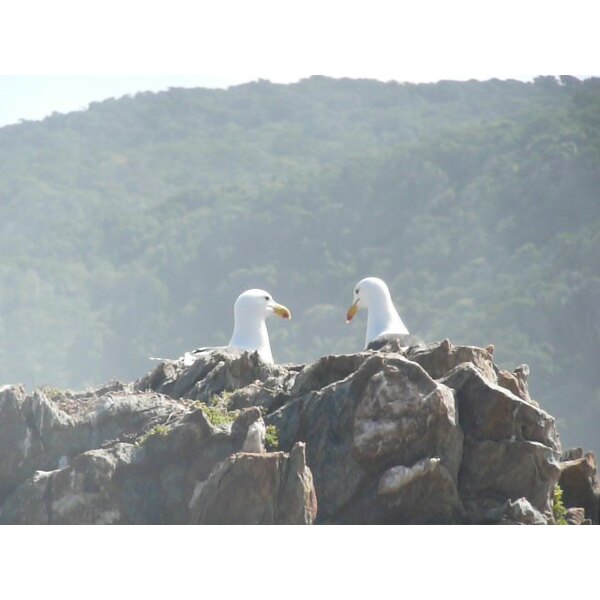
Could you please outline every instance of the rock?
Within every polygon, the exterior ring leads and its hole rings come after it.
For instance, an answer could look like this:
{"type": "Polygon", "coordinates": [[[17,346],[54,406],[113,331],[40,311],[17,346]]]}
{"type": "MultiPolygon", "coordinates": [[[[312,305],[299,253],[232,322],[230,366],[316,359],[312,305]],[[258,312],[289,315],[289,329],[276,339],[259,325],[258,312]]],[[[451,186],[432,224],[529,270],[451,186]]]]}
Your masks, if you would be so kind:
{"type": "Polygon", "coordinates": [[[318,502],[311,472],[306,463],[306,445],[300,442],[295,444],[289,456],[284,485],[277,515],[278,522],[282,524],[312,524],[316,519],[318,508],[318,502]]]}
{"type": "Polygon", "coordinates": [[[504,514],[500,522],[506,524],[510,523],[532,525],[546,525],[547,521],[546,517],[536,510],[526,498],[520,498],[514,501],[508,501],[504,514]]]}
{"type": "Polygon", "coordinates": [[[586,521],[585,516],[585,510],[580,507],[572,507],[567,510],[565,517],[566,520],[569,525],[581,525],[586,521]]]}
{"type": "Polygon", "coordinates": [[[465,500],[465,505],[469,518],[470,522],[479,524],[526,525],[543,525],[548,524],[549,519],[534,508],[526,498],[522,497],[515,500],[507,499],[501,501],[488,498],[479,498],[475,500],[465,500]]]}
{"type": "MultiPolygon", "coordinates": [[[[236,466],[222,469],[227,483],[220,484],[218,504],[226,511],[228,494],[232,511],[237,500],[273,518],[272,523],[312,523],[316,514],[316,500],[310,472],[305,465],[304,446],[298,444],[289,455],[282,453],[264,453],[264,444],[260,454],[236,453],[257,443],[256,431],[265,428],[259,408],[251,408],[241,414],[229,428],[212,425],[200,407],[176,418],[170,425],[151,430],[139,438],[136,444],[114,443],[110,447],[92,450],[79,454],[70,465],[51,471],[38,471],[15,490],[4,503],[0,515],[0,522],[50,524],[193,523],[191,509],[198,511],[204,506],[198,499],[199,490],[210,480],[210,475],[234,455],[236,466]],[[278,484],[268,489],[267,482],[272,480],[278,484]],[[241,469],[236,460],[248,467],[241,469]],[[247,466],[248,459],[254,466],[247,466]]],[[[244,520],[250,513],[231,513],[229,522],[254,522],[244,520]]],[[[208,514],[214,514],[216,505],[212,505],[208,514]]]]}
{"type": "Polygon", "coordinates": [[[16,524],[113,524],[123,522],[120,509],[119,492],[114,482],[114,477],[119,464],[131,461],[136,446],[129,444],[119,444],[109,450],[98,449],[79,454],[70,466],[49,472],[39,471],[16,491],[3,505],[0,515],[0,522],[16,524]]]}
{"type": "Polygon", "coordinates": [[[467,438],[465,441],[464,456],[459,479],[459,488],[461,497],[466,499],[479,498],[487,498],[500,501],[526,497],[535,509],[545,514],[551,514],[552,505],[550,499],[550,493],[559,477],[560,471],[555,451],[537,442],[503,440],[499,441],[486,440],[480,442],[467,438]]]}
{"type": "Polygon", "coordinates": [[[237,440],[236,445],[238,445],[243,452],[261,453],[265,452],[266,427],[260,410],[256,407],[251,407],[242,411],[232,425],[231,433],[233,438],[237,440]]]}
{"type": "Polygon", "coordinates": [[[599,522],[600,488],[594,456],[577,449],[563,453],[554,419],[529,398],[525,364],[510,373],[493,364],[493,348],[455,346],[446,340],[428,346],[395,348],[391,342],[378,350],[322,358],[309,365],[265,365],[257,355],[220,348],[192,353],[177,361],[165,361],[135,383],[111,382],[99,388],[81,393],[42,388],[27,395],[21,386],[0,387],[0,523],[332,523],[482,523],[533,524],[552,523],[553,492],[560,476],[569,523],[599,522]],[[265,452],[266,424],[277,429],[269,432],[270,448],[278,435],[281,452],[265,452]]]}
{"type": "Polygon", "coordinates": [[[5,457],[0,463],[0,502],[16,487],[17,483],[29,477],[37,470],[50,471],[67,465],[79,454],[115,440],[127,441],[136,437],[140,432],[171,415],[181,414],[185,409],[185,404],[156,393],[108,392],[101,396],[91,393],[85,394],[85,400],[72,398],[79,407],[69,415],[58,407],[65,405],[65,397],[61,396],[59,400],[50,399],[43,390],[37,390],[27,397],[22,388],[9,388],[0,395],[0,455],[5,457]]]}
{"type": "Polygon", "coordinates": [[[475,497],[473,498],[463,498],[463,505],[468,516],[467,522],[475,524],[498,524],[505,520],[507,508],[510,500],[499,500],[486,497],[479,498],[475,497]]]}
{"type": "Polygon", "coordinates": [[[563,462],[579,459],[583,457],[584,453],[583,448],[579,447],[573,448],[567,450],[563,450],[560,460],[563,462]]]}
{"type": "MultiPolygon", "coordinates": [[[[429,516],[421,514],[409,515],[411,508],[417,509],[419,490],[455,486],[462,449],[462,434],[456,420],[454,397],[450,389],[433,381],[421,367],[398,354],[376,354],[368,352],[355,357],[326,357],[311,367],[311,372],[297,377],[296,390],[304,393],[267,417],[267,422],[277,426],[281,448],[289,448],[298,441],[306,442],[308,464],[312,472],[319,504],[318,521],[326,523],[395,522],[429,522],[429,516]],[[410,485],[401,486],[394,494],[378,493],[380,478],[391,467],[412,469],[420,460],[437,459],[440,465],[426,471],[410,485]],[[338,366],[335,371],[341,379],[335,382],[325,377],[326,387],[314,389],[314,375],[333,362],[338,366]],[[343,365],[361,365],[351,375],[343,365]]],[[[459,522],[463,516],[459,497],[438,495],[431,500],[438,505],[430,521],[459,522]]]]}
{"type": "Polygon", "coordinates": [[[554,418],[542,410],[524,401],[504,388],[489,382],[474,365],[466,363],[459,366],[439,381],[456,390],[459,403],[460,419],[461,425],[466,433],[479,440],[523,440],[539,442],[557,451],[560,458],[561,446],[554,418]]]}
{"type": "Polygon", "coordinates": [[[5,389],[0,395],[0,454],[3,458],[0,465],[0,502],[13,490],[17,483],[30,475],[37,469],[49,470],[57,467],[61,458],[71,443],[64,438],[65,432],[71,432],[72,419],[58,408],[52,401],[47,399],[44,393],[36,390],[32,395],[26,396],[22,386],[14,386],[5,389]]]}
{"type": "Polygon", "coordinates": [[[134,384],[134,389],[138,391],[153,391],[162,393],[174,398],[185,398],[209,403],[213,397],[242,388],[257,381],[280,381],[283,388],[284,380],[296,374],[283,367],[265,363],[261,360],[257,352],[251,353],[219,348],[194,354],[195,361],[191,364],[182,359],[162,362],[154,370],[134,384]]]}
{"type": "MultiPolygon", "coordinates": [[[[461,427],[465,435],[464,451],[459,480],[459,492],[464,501],[476,499],[475,505],[485,499],[504,501],[525,497],[539,512],[549,515],[552,511],[551,494],[560,474],[559,461],[561,449],[555,421],[550,415],[486,379],[480,370],[469,362],[457,366],[440,381],[456,390],[461,427]]],[[[471,520],[477,522],[479,510],[468,515],[471,520]]]]}
{"type": "Polygon", "coordinates": [[[529,373],[529,367],[526,365],[520,365],[513,373],[503,370],[497,369],[498,385],[502,386],[518,397],[527,402],[534,405],[539,406],[539,404],[531,398],[529,394],[527,380],[529,373]]]}
{"type": "Polygon", "coordinates": [[[527,384],[530,373],[530,367],[526,364],[521,364],[514,369],[514,374],[518,381],[520,390],[523,394],[524,399],[529,398],[528,386],[527,384]]]}
{"type": "Polygon", "coordinates": [[[293,387],[290,392],[290,397],[298,397],[312,391],[324,388],[333,383],[341,381],[353,374],[370,356],[365,353],[361,353],[350,355],[331,355],[323,357],[305,368],[296,376],[293,387]]]}
{"type": "Polygon", "coordinates": [[[25,391],[22,386],[4,386],[0,392],[0,503],[19,481],[26,478],[24,466],[35,443],[35,452],[39,449],[39,441],[34,439],[33,430],[26,421],[23,409],[23,405],[25,398],[25,391]]]}
{"type": "Polygon", "coordinates": [[[377,491],[383,502],[394,515],[393,521],[411,524],[427,523],[431,524],[462,522],[466,516],[454,479],[438,458],[427,458],[419,461],[409,468],[402,466],[393,467],[384,472],[379,481],[377,491]]]}
{"type": "Polygon", "coordinates": [[[263,454],[239,453],[233,455],[216,467],[194,496],[190,504],[193,522],[201,524],[310,524],[315,520],[317,505],[310,471],[306,466],[304,448],[304,444],[296,444],[289,455],[282,452],[263,454]]]}
{"type": "Polygon", "coordinates": [[[600,480],[598,476],[596,460],[593,453],[587,453],[582,457],[560,463],[560,477],[559,484],[563,491],[563,502],[567,508],[580,507],[584,509],[586,518],[591,520],[595,524],[600,523],[600,480]]]}
{"type": "Polygon", "coordinates": [[[267,387],[270,383],[268,379],[266,382],[254,382],[240,389],[233,391],[227,398],[227,405],[231,410],[244,409],[250,407],[260,407],[265,409],[265,411],[270,412],[282,406],[289,398],[288,394],[278,385],[278,381],[273,387],[267,387]]]}
{"type": "Polygon", "coordinates": [[[213,425],[202,408],[194,408],[165,427],[140,438],[134,461],[120,469],[118,477],[126,502],[123,509],[127,523],[152,523],[185,524],[190,522],[189,504],[197,484],[207,479],[212,469],[242,447],[247,431],[240,426],[233,436],[231,432],[231,424],[213,425]]]}
{"type": "Polygon", "coordinates": [[[406,356],[411,360],[420,364],[433,379],[439,379],[445,376],[457,366],[464,363],[469,363],[475,366],[486,380],[492,383],[497,383],[497,377],[492,358],[493,354],[487,350],[471,346],[454,346],[447,339],[437,344],[433,344],[423,348],[410,348],[406,356]]]}
{"type": "Polygon", "coordinates": [[[358,462],[370,469],[390,463],[393,459],[402,458],[396,464],[412,465],[423,457],[438,457],[454,479],[458,473],[462,451],[462,434],[458,427],[455,403],[452,391],[445,386],[434,381],[417,365],[401,357],[384,359],[373,357],[357,371],[356,385],[351,391],[357,398],[354,411],[353,442],[354,453],[358,462]],[[363,372],[369,379],[360,379],[363,372]]]}
{"type": "Polygon", "coordinates": [[[135,451],[135,445],[120,443],[110,449],[98,449],[89,451],[77,456],[69,467],[57,471],[49,478],[48,487],[49,523],[54,524],[114,524],[123,522],[120,503],[120,489],[114,479],[118,467],[131,461],[135,451]]]}

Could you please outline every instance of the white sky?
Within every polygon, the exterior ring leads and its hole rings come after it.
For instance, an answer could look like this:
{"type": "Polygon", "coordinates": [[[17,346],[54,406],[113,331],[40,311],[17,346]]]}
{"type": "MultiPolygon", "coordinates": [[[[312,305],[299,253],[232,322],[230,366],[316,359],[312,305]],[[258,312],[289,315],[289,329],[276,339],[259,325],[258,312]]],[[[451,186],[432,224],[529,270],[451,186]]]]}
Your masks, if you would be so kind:
{"type": "Polygon", "coordinates": [[[599,11],[595,1],[471,0],[357,0],[210,0],[118,0],[22,0],[3,4],[0,19],[0,126],[23,119],[40,119],[54,111],[63,112],[85,108],[89,102],[140,91],[182,86],[224,87],[260,78],[289,83],[315,74],[343,77],[422,82],[444,79],[530,79],[539,74],[571,74],[579,77],[600,76],[599,11]]]}

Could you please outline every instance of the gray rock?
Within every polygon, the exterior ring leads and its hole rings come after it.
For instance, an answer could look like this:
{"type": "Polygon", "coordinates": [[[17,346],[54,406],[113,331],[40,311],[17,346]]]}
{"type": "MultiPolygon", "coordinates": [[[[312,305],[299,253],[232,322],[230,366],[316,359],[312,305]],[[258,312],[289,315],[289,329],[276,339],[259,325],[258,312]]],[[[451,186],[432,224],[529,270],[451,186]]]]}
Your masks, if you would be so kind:
{"type": "Polygon", "coordinates": [[[465,513],[454,479],[438,458],[427,458],[419,461],[411,467],[399,466],[388,469],[380,478],[377,491],[384,503],[394,515],[393,521],[412,524],[426,523],[430,524],[462,522],[465,518],[465,513]]]}
{"type": "Polygon", "coordinates": [[[27,471],[24,467],[31,452],[38,453],[40,447],[39,440],[34,438],[34,430],[27,421],[23,409],[23,405],[25,398],[25,392],[22,386],[7,386],[0,389],[0,502],[26,475],[22,474],[27,471]]]}
{"type": "Polygon", "coordinates": [[[489,350],[471,346],[454,346],[448,339],[441,342],[424,347],[410,348],[406,354],[409,359],[421,365],[433,379],[439,379],[444,377],[457,366],[465,363],[470,364],[477,368],[485,379],[493,384],[497,383],[497,377],[493,361],[493,355],[489,350]]]}
{"type": "Polygon", "coordinates": [[[119,444],[108,450],[98,449],[83,453],[76,457],[70,466],[49,472],[39,471],[19,488],[3,505],[0,515],[0,522],[16,524],[112,524],[123,522],[120,504],[120,493],[114,480],[118,465],[130,462],[136,447],[130,444],[119,444]]]}
{"type": "Polygon", "coordinates": [[[524,374],[529,372],[527,365],[521,365],[512,373],[506,370],[497,369],[498,385],[507,389],[516,396],[529,403],[538,406],[540,405],[530,397],[527,384],[527,376],[524,374]]]}
{"type": "Polygon", "coordinates": [[[177,361],[165,361],[135,383],[112,382],[95,390],[77,393],[44,388],[27,395],[19,385],[0,388],[0,523],[313,523],[484,523],[539,524],[552,521],[552,496],[559,475],[571,522],[599,521],[600,495],[595,459],[578,451],[562,453],[555,421],[528,396],[526,367],[507,373],[492,363],[494,348],[457,347],[446,341],[426,346],[395,349],[389,346],[352,355],[326,356],[309,365],[265,365],[257,355],[222,348],[192,353],[177,361]],[[276,426],[281,452],[265,453],[266,424],[276,426]]]}
{"type": "MultiPolygon", "coordinates": [[[[584,521],[586,521],[584,508],[578,507],[572,507],[567,510],[565,517],[566,520],[569,525],[579,525],[584,524],[584,521]]],[[[591,520],[588,521],[591,523],[591,520]]]]}
{"type": "Polygon", "coordinates": [[[323,357],[301,370],[294,380],[294,384],[290,392],[290,397],[298,397],[313,391],[322,389],[333,383],[341,381],[345,379],[356,372],[361,365],[368,359],[370,355],[366,353],[360,353],[351,355],[331,355],[323,357]]]}
{"type": "MultiPolygon", "coordinates": [[[[341,379],[292,399],[288,404],[267,417],[267,422],[278,426],[281,447],[288,448],[299,440],[307,443],[307,460],[313,474],[319,505],[319,522],[411,522],[409,497],[416,499],[415,489],[430,488],[447,479],[455,486],[462,449],[462,434],[456,420],[454,397],[448,388],[433,381],[420,366],[397,354],[364,353],[359,356],[327,357],[318,362],[336,363],[335,371],[341,379]],[[440,460],[440,467],[426,474],[421,481],[397,490],[393,497],[378,493],[379,479],[390,466],[411,468],[420,460],[434,458],[440,460]]],[[[452,497],[436,496],[440,504],[447,504],[453,508],[441,507],[435,514],[444,514],[447,522],[460,521],[460,501],[455,493],[452,497]]],[[[300,392],[313,389],[314,374],[320,372],[322,365],[311,366],[311,373],[297,375],[296,385],[300,392]]]]}
{"type": "Polygon", "coordinates": [[[542,410],[522,400],[503,387],[491,383],[472,364],[466,363],[458,366],[439,381],[456,390],[459,407],[461,425],[466,434],[478,440],[521,440],[538,442],[558,451],[560,456],[561,446],[554,418],[542,410]]]}
{"type": "Polygon", "coordinates": [[[566,507],[580,507],[584,509],[586,518],[591,520],[595,524],[600,523],[600,480],[598,476],[596,460],[593,453],[588,453],[583,456],[559,463],[561,468],[559,484],[563,491],[563,501],[566,507]]]}
{"type": "MultiPolygon", "coordinates": [[[[226,469],[226,483],[219,487],[219,494],[226,490],[217,503],[225,510],[227,497],[236,506],[233,498],[240,498],[243,504],[253,505],[254,515],[261,511],[272,517],[274,523],[312,523],[316,514],[316,500],[310,472],[305,466],[304,447],[299,444],[289,456],[282,453],[264,453],[264,439],[255,435],[257,428],[264,433],[264,423],[259,409],[253,407],[242,413],[230,427],[213,426],[201,408],[194,408],[167,425],[152,429],[140,437],[136,444],[114,443],[108,447],[81,453],[68,466],[50,471],[38,471],[18,487],[3,504],[0,516],[1,523],[77,524],[158,523],[186,523],[195,522],[190,509],[200,510],[203,505],[197,503],[198,491],[210,477],[212,470],[217,470],[232,456],[245,464],[246,456],[265,458],[256,462],[256,467],[226,469]],[[260,454],[236,453],[241,449],[255,448],[258,441],[260,454]],[[262,489],[271,480],[278,482],[275,487],[262,489]]],[[[231,513],[231,519],[222,522],[253,522],[249,512],[231,513]]],[[[214,504],[209,514],[215,514],[214,504]]]]}
{"type": "Polygon", "coordinates": [[[517,525],[521,524],[530,525],[546,525],[550,521],[547,517],[534,508],[526,498],[522,497],[515,500],[508,499],[501,501],[488,498],[481,498],[474,500],[466,500],[465,503],[470,523],[487,524],[517,525]]]}
{"type": "Polygon", "coordinates": [[[515,523],[529,525],[546,525],[548,521],[546,517],[536,510],[526,498],[520,498],[514,501],[509,501],[501,522],[508,523],[515,523]]]}
{"type": "Polygon", "coordinates": [[[133,439],[142,431],[171,416],[183,413],[186,408],[183,403],[156,393],[109,392],[101,396],[89,392],[84,399],[70,398],[78,407],[69,415],[59,407],[65,406],[65,396],[52,400],[42,388],[26,397],[23,388],[8,388],[0,394],[0,456],[4,457],[0,462],[0,503],[21,482],[38,470],[49,471],[68,465],[77,455],[114,440],[127,441],[133,439]]]}
{"type": "Polygon", "coordinates": [[[242,409],[250,407],[261,407],[267,412],[271,412],[282,406],[289,400],[289,396],[277,380],[273,385],[269,379],[264,382],[255,382],[232,392],[227,397],[227,406],[232,410],[242,409]]]}
{"type": "Polygon", "coordinates": [[[262,454],[239,453],[231,456],[215,468],[206,481],[198,483],[190,505],[193,522],[201,524],[310,524],[315,520],[317,506],[310,470],[306,467],[304,445],[296,444],[289,455],[282,452],[262,454]]]}
{"type": "Polygon", "coordinates": [[[582,458],[584,455],[584,451],[582,447],[570,448],[572,449],[563,450],[560,461],[562,462],[570,461],[582,458]]]}
{"type": "Polygon", "coordinates": [[[256,407],[251,407],[241,412],[232,425],[231,431],[232,437],[237,445],[243,452],[260,453],[265,453],[265,447],[266,427],[260,410],[256,407]]]}
{"type": "Polygon", "coordinates": [[[500,501],[526,497],[536,509],[545,514],[550,514],[552,509],[551,494],[560,474],[558,455],[554,450],[537,442],[504,440],[500,441],[486,440],[479,442],[466,437],[459,481],[460,496],[466,499],[477,498],[488,498],[500,501]]]}
{"type": "Polygon", "coordinates": [[[264,382],[268,380],[281,380],[282,386],[284,380],[290,377],[290,371],[284,367],[265,363],[260,358],[257,352],[251,353],[219,348],[198,353],[191,364],[183,359],[162,362],[151,372],[133,384],[136,391],[153,391],[162,393],[174,398],[185,398],[209,403],[214,396],[242,388],[257,381],[264,382]]]}
{"type": "MultiPolygon", "coordinates": [[[[561,448],[555,420],[541,409],[519,398],[506,389],[489,381],[476,366],[467,362],[457,366],[440,381],[456,390],[460,425],[465,434],[465,442],[459,481],[459,492],[469,507],[485,498],[503,502],[524,497],[542,514],[551,514],[552,504],[552,492],[560,474],[559,463],[561,448]]],[[[469,512],[470,520],[477,522],[479,511],[469,512]]]]}

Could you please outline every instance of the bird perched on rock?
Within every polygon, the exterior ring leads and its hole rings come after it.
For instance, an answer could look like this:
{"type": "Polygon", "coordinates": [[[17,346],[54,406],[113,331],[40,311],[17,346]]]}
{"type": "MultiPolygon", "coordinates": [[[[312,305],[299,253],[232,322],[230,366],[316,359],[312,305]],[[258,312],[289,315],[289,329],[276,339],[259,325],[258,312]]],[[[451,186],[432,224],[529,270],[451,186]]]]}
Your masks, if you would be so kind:
{"type": "MultiPolygon", "coordinates": [[[[232,349],[251,352],[257,352],[264,363],[274,364],[266,323],[266,319],[273,314],[286,319],[291,319],[291,314],[288,308],[274,301],[270,293],[260,289],[250,289],[239,295],[234,305],[234,327],[230,343],[225,347],[203,347],[187,353],[179,359],[185,367],[193,364],[201,353],[213,350],[223,350],[232,349]]],[[[163,361],[172,359],[166,359],[151,357],[151,359],[163,361]]]]}
{"type": "Polygon", "coordinates": [[[403,347],[425,344],[424,342],[415,336],[411,335],[399,315],[392,301],[388,287],[384,281],[375,277],[367,277],[358,282],[354,289],[354,301],[347,311],[347,323],[351,322],[359,310],[364,308],[368,310],[365,349],[379,349],[388,343],[393,342],[403,347]]]}
{"type": "Polygon", "coordinates": [[[242,293],[237,299],[234,305],[234,328],[229,347],[252,352],[256,350],[264,362],[274,363],[266,324],[266,318],[274,314],[285,319],[291,319],[291,314],[288,308],[274,301],[271,294],[263,290],[257,289],[251,289],[242,293]]]}

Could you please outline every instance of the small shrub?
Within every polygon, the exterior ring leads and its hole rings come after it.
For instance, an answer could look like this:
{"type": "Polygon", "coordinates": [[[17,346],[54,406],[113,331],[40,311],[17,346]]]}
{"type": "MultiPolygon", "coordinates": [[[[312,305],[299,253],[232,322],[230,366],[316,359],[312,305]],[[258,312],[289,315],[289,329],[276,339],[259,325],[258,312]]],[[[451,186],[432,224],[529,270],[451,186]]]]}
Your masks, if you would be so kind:
{"type": "Polygon", "coordinates": [[[554,491],[553,502],[553,514],[555,521],[557,525],[567,525],[566,516],[567,510],[564,504],[563,499],[563,491],[561,487],[557,484],[554,491]]]}
{"type": "Polygon", "coordinates": [[[226,408],[228,406],[232,392],[224,391],[219,394],[213,394],[209,399],[206,404],[212,407],[226,408]]]}
{"type": "Polygon", "coordinates": [[[144,444],[150,437],[157,436],[164,436],[169,432],[169,428],[164,425],[159,424],[155,426],[147,432],[138,438],[137,442],[136,442],[138,446],[144,444]]]}
{"type": "Polygon", "coordinates": [[[267,425],[266,431],[265,444],[267,451],[277,451],[279,448],[279,442],[278,431],[275,425],[267,425]]]}
{"type": "Polygon", "coordinates": [[[216,426],[225,425],[232,423],[238,415],[240,411],[228,411],[222,408],[200,404],[199,406],[211,423],[216,426]]]}

